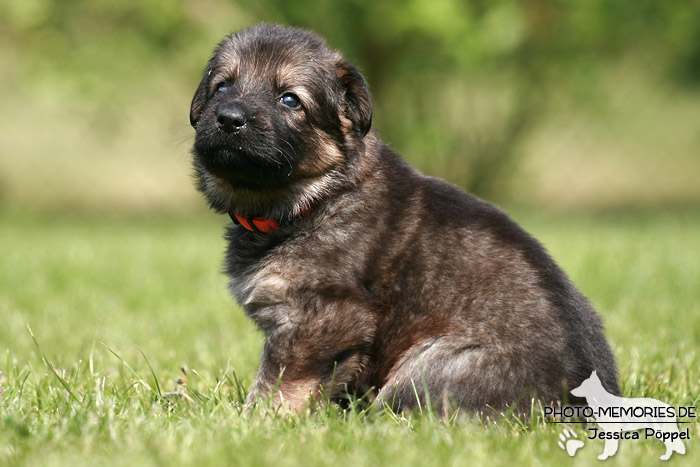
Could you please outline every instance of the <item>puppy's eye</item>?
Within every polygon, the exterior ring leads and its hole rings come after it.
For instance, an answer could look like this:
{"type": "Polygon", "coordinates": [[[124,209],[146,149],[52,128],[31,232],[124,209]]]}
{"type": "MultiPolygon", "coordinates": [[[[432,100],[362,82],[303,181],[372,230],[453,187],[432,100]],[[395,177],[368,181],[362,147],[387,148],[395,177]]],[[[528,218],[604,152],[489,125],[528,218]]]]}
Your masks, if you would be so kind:
{"type": "Polygon", "coordinates": [[[293,109],[301,109],[301,103],[299,97],[291,92],[287,92],[280,97],[280,102],[286,106],[293,109]]]}
{"type": "Polygon", "coordinates": [[[228,91],[229,87],[227,83],[223,82],[218,85],[217,84],[216,91],[218,93],[224,93],[228,91]]]}

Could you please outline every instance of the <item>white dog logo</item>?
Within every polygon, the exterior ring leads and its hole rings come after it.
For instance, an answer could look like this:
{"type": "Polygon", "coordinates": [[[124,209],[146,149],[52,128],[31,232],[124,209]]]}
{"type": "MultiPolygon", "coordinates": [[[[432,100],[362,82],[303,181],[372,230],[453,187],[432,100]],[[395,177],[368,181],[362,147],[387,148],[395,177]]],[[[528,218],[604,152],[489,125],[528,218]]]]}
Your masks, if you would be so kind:
{"type": "Polygon", "coordinates": [[[627,398],[616,396],[607,392],[594,370],[590,377],[583,381],[581,385],[570,392],[575,396],[585,398],[589,407],[593,409],[594,417],[600,428],[601,433],[598,437],[603,438],[605,442],[604,451],[597,459],[603,460],[617,453],[619,438],[628,438],[623,432],[640,430],[644,429],[646,437],[653,436],[665,443],[666,451],[659,459],[668,460],[674,452],[685,455],[685,447],[676,422],[676,417],[667,415],[672,413],[673,408],[668,404],[652,398],[627,398]]]}

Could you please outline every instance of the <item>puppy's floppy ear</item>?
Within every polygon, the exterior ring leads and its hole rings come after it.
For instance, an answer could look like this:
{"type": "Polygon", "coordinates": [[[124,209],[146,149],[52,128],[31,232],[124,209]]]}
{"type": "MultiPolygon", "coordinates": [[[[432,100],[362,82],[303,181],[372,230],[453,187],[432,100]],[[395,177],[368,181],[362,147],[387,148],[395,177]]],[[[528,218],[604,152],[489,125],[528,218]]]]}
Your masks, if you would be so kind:
{"type": "Polygon", "coordinates": [[[191,104],[190,115],[190,120],[191,126],[196,128],[196,126],[207,98],[207,90],[209,85],[209,81],[212,69],[208,68],[195,93],[191,104]]]}
{"type": "Polygon", "coordinates": [[[360,72],[351,64],[342,59],[337,63],[337,76],[344,90],[345,112],[346,116],[353,124],[354,129],[362,138],[366,135],[371,127],[372,121],[372,106],[368,84],[360,72]]]}

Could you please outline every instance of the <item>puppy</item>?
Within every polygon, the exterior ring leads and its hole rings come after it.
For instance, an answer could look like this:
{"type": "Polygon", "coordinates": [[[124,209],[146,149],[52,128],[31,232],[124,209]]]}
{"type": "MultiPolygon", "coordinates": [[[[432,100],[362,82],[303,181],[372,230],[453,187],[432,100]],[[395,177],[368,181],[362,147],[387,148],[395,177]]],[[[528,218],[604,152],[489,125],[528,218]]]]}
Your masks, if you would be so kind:
{"type": "Polygon", "coordinates": [[[195,130],[194,165],[198,187],[214,210],[230,215],[233,221],[227,230],[228,248],[225,263],[234,297],[265,334],[265,343],[249,402],[272,395],[274,402],[299,411],[322,392],[331,398],[370,391],[397,410],[427,405],[457,407],[474,412],[512,408],[527,413],[532,396],[547,404],[571,398],[568,392],[596,370],[608,392],[618,394],[615,361],[603,334],[599,317],[538,242],[495,207],[440,180],[420,174],[378,138],[372,129],[372,106],[367,83],[357,69],[312,32],[265,23],[228,36],[216,48],[192,101],[190,120],[195,130]]]}

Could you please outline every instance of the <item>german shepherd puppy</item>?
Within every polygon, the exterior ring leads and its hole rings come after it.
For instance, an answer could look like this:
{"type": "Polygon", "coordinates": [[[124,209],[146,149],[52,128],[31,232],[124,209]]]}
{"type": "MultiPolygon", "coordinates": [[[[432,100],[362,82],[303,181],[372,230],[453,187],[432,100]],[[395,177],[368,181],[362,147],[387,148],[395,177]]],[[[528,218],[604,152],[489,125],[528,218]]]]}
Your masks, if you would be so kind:
{"type": "Polygon", "coordinates": [[[305,408],[311,396],[373,393],[399,410],[431,402],[437,406],[449,405],[475,412],[517,406],[518,411],[527,412],[532,396],[547,404],[570,398],[568,392],[596,370],[608,392],[618,394],[615,364],[598,316],[540,244],[497,208],[442,181],[421,174],[381,141],[372,129],[372,106],[367,82],[356,68],[312,32],[264,23],[230,35],[217,46],[192,101],[190,120],[195,130],[194,165],[199,188],[215,211],[229,214],[234,221],[227,229],[228,248],[225,263],[234,297],[265,334],[265,343],[249,402],[272,395],[276,403],[297,410],[305,408]]]}

